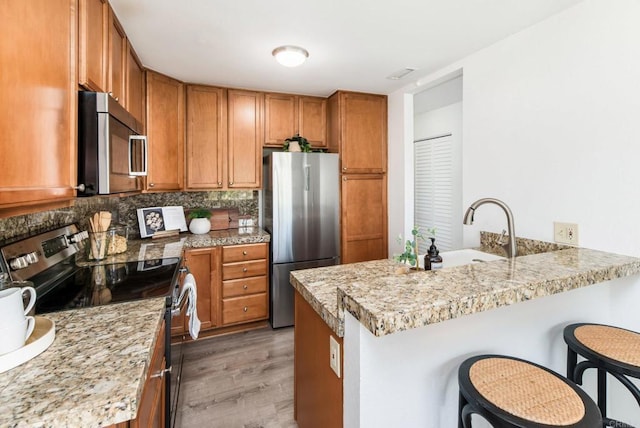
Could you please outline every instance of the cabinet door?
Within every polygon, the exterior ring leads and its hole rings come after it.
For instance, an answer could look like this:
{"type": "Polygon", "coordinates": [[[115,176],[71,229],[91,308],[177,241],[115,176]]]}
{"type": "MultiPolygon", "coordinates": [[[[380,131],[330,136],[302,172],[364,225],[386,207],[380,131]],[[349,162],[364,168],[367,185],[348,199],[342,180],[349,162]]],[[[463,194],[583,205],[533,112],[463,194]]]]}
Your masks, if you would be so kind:
{"type": "Polygon", "coordinates": [[[381,173],[386,172],[387,160],[387,103],[386,96],[355,93],[343,92],[340,95],[340,129],[339,133],[342,173],[381,173]]]}
{"type": "Polygon", "coordinates": [[[141,398],[138,407],[138,412],[135,420],[129,422],[129,428],[161,428],[165,427],[165,402],[168,398],[165,392],[165,376],[170,374],[163,372],[166,368],[166,362],[164,354],[165,349],[165,324],[163,323],[162,327],[157,337],[151,362],[141,398]]]}
{"type": "Polygon", "coordinates": [[[227,128],[226,111],[227,107],[226,90],[221,88],[188,85],[187,91],[186,182],[186,189],[219,189],[224,187],[224,153],[227,140],[226,135],[227,128]]]}
{"type": "Polygon", "coordinates": [[[145,115],[145,80],[144,69],[129,41],[127,39],[126,74],[126,101],[127,109],[139,122],[144,123],[145,115]]]}
{"type": "Polygon", "coordinates": [[[387,214],[386,175],[342,175],[341,220],[342,263],[349,263],[387,258],[387,214]]]}
{"type": "Polygon", "coordinates": [[[111,8],[109,8],[109,80],[110,84],[108,90],[116,101],[123,106],[126,106],[125,79],[126,70],[125,69],[127,43],[126,35],[116,16],[111,8]]]}
{"type": "Polygon", "coordinates": [[[3,209],[11,207],[12,212],[24,212],[37,209],[36,204],[55,204],[62,205],[75,198],[76,170],[77,82],[75,77],[77,21],[76,0],[49,0],[36,2],[28,1],[3,1],[0,23],[4,37],[0,38],[0,62],[3,66],[0,72],[0,93],[3,101],[0,105],[0,128],[2,132],[2,152],[0,158],[0,216],[6,215],[3,209]]]}
{"type": "MultiPolygon", "coordinates": [[[[217,325],[217,315],[219,272],[219,248],[202,248],[200,249],[190,249],[185,251],[185,264],[189,270],[195,277],[197,289],[197,307],[198,317],[201,322],[201,330],[211,329],[217,325]]],[[[188,331],[188,327],[189,317],[185,317],[185,331],[188,331]]]]}
{"type": "Polygon", "coordinates": [[[228,152],[227,156],[228,174],[228,188],[259,188],[261,185],[262,163],[263,119],[262,109],[263,103],[263,93],[235,90],[228,90],[228,152]]]}
{"type": "Polygon", "coordinates": [[[324,98],[300,96],[298,104],[298,130],[299,134],[307,139],[313,148],[323,148],[327,147],[326,131],[327,125],[327,102],[324,98]]]}
{"type": "Polygon", "coordinates": [[[107,90],[107,63],[108,37],[107,35],[109,7],[106,0],[80,0],[78,5],[79,23],[79,56],[78,60],[79,70],[79,84],[92,91],[103,92],[107,90]]]}
{"type": "Polygon", "coordinates": [[[183,183],[184,143],[184,88],[182,83],[178,81],[154,72],[147,72],[147,130],[149,149],[147,190],[181,190],[183,183]]]}
{"type": "MultiPolygon", "coordinates": [[[[284,140],[293,136],[298,132],[298,110],[297,97],[293,95],[281,94],[271,94],[267,93],[265,96],[265,136],[264,146],[269,146],[282,147],[284,140]]],[[[301,133],[300,135],[307,137],[301,133]]]]}

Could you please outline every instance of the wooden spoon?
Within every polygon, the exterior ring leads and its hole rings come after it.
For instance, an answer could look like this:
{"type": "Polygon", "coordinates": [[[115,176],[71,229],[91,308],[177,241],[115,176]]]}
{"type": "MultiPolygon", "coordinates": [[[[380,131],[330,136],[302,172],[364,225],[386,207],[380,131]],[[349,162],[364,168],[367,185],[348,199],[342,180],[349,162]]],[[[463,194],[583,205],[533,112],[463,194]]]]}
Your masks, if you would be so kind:
{"type": "Polygon", "coordinates": [[[112,217],[111,213],[102,211],[101,213],[100,211],[100,223],[101,231],[104,231],[103,232],[107,231],[110,225],[112,217]]]}

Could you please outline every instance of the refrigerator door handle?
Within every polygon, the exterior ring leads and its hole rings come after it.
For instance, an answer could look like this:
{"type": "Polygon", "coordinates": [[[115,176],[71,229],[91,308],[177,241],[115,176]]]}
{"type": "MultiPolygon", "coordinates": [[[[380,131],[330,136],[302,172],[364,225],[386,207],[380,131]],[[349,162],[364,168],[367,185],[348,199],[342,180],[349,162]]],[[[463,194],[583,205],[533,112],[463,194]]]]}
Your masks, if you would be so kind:
{"type": "Polygon", "coordinates": [[[310,173],[311,165],[307,165],[309,164],[305,165],[304,164],[305,183],[305,191],[309,191],[310,189],[310,173]]]}

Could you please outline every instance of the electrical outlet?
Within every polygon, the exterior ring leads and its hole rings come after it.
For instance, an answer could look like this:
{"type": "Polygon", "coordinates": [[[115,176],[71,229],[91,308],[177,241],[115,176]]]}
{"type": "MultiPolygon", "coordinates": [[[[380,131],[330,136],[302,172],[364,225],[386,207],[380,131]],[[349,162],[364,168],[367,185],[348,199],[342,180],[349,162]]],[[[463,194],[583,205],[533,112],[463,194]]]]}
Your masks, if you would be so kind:
{"type": "Polygon", "coordinates": [[[340,345],[333,336],[329,335],[330,355],[330,365],[331,369],[335,372],[338,378],[342,377],[341,376],[340,355],[340,345]]]}
{"type": "Polygon", "coordinates": [[[558,243],[576,246],[578,245],[578,224],[570,223],[566,223],[554,222],[554,241],[558,243]]]}

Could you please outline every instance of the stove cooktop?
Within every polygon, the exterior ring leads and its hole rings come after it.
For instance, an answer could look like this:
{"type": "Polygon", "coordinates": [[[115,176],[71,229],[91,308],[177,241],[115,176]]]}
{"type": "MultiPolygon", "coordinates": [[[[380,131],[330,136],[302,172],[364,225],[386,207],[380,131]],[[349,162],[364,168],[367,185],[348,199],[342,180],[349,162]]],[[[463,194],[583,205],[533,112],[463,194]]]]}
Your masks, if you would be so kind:
{"type": "Polygon", "coordinates": [[[160,259],[77,268],[70,272],[68,276],[59,279],[54,285],[44,292],[38,294],[35,307],[36,314],[72,309],[83,308],[137,300],[154,297],[166,297],[173,298],[179,264],[179,258],[160,259]]]}

